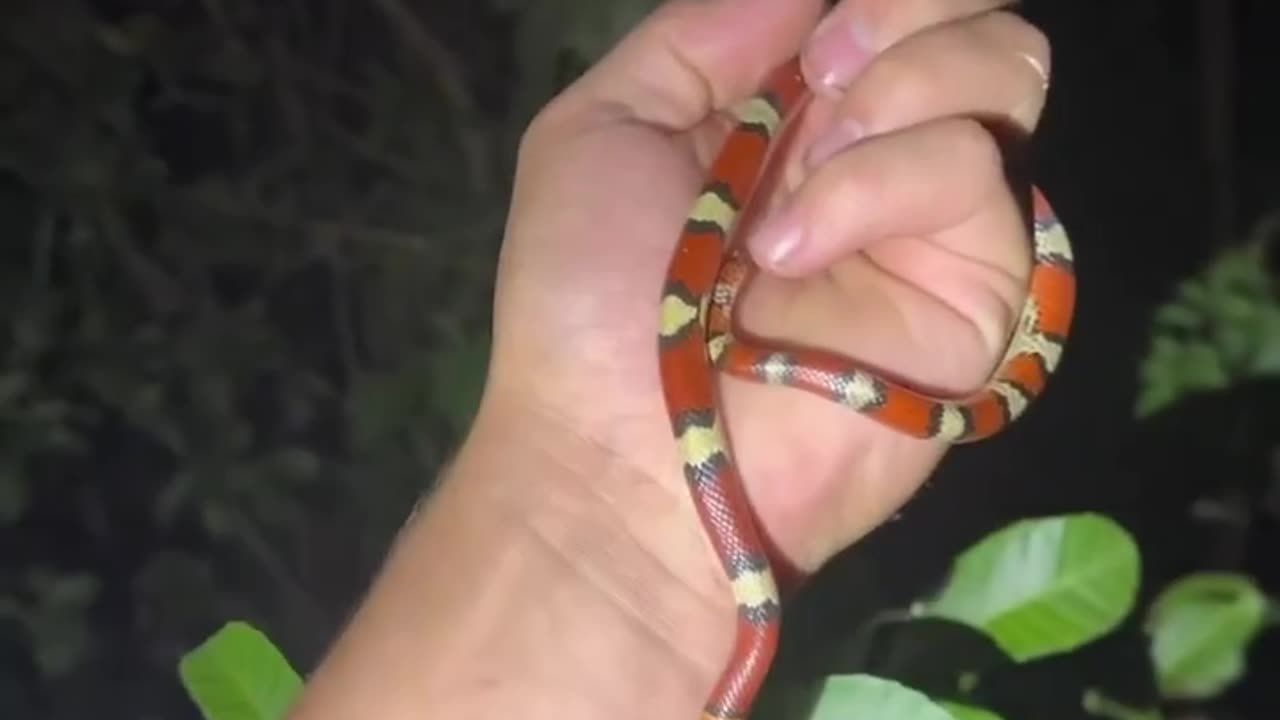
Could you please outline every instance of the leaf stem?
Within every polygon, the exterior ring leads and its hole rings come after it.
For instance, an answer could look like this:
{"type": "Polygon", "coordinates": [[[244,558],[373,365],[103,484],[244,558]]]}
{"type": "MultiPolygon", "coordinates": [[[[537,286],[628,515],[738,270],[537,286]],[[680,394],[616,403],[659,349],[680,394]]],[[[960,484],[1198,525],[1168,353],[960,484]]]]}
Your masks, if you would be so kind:
{"type": "Polygon", "coordinates": [[[1082,698],[1082,707],[1089,714],[1109,720],[1162,720],[1163,716],[1159,708],[1135,708],[1112,698],[1107,697],[1101,690],[1091,688],[1086,690],[1082,698]]]}

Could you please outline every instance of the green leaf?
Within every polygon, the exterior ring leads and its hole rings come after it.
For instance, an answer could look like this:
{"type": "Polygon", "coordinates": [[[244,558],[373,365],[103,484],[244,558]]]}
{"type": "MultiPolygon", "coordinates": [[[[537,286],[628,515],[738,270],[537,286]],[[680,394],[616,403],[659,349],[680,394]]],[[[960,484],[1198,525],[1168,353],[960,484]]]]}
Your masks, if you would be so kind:
{"type": "Polygon", "coordinates": [[[1201,315],[1191,308],[1176,302],[1172,302],[1157,309],[1154,315],[1153,324],[1163,329],[1192,330],[1199,328],[1202,321],[1201,315]]]}
{"type": "Polygon", "coordinates": [[[1004,652],[1021,662],[1078,648],[1115,628],[1131,610],[1138,589],[1140,565],[1138,550],[1130,535],[1116,523],[1100,515],[1089,513],[1019,521],[984,538],[957,557],[949,583],[936,598],[921,605],[923,614],[967,624],[989,635],[1004,652]]]}
{"type": "Polygon", "coordinates": [[[1198,573],[1179,579],[1163,591],[1147,611],[1146,628],[1151,637],[1151,650],[1160,689],[1164,697],[1182,699],[1205,699],[1222,691],[1244,674],[1246,649],[1265,626],[1269,600],[1249,577],[1226,573],[1198,573]]]}
{"type": "Polygon", "coordinates": [[[1251,370],[1253,374],[1262,375],[1272,375],[1280,373],[1280,309],[1273,306],[1267,306],[1260,309],[1258,320],[1256,342],[1258,342],[1258,349],[1252,361],[1251,370]]]}
{"type": "Polygon", "coordinates": [[[183,656],[179,664],[179,673],[184,686],[206,720],[276,720],[282,718],[302,686],[301,680],[281,653],[264,634],[244,622],[230,622],[195,649],[183,656]]]}
{"type": "Polygon", "coordinates": [[[920,692],[894,681],[863,674],[829,676],[822,685],[818,698],[807,720],[848,720],[852,718],[874,718],[878,720],[956,720],[948,712],[920,692]]]}
{"type": "Polygon", "coordinates": [[[41,567],[29,571],[25,579],[27,587],[35,597],[35,601],[24,612],[24,625],[35,641],[35,659],[42,672],[49,677],[61,676],[75,669],[85,658],[92,648],[94,636],[89,625],[88,612],[99,595],[99,580],[87,573],[65,573],[41,567]]]}
{"type": "Polygon", "coordinates": [[[1203,390],[1224,388],[1230,383],[1231,378],[1224,364],[1222,354],[1223,348],[1213,345],[1206,341],[1188,342],[1183,349],[1183,354],[1178,360],[1179,374],[1185,388],[1192,390],[1203,390]]]}
{"type": "Polygon", "coordinates": [[[1179,284],[1175,298],[1157,310],[1153,318],[1151,346],[1139,372],[1141,381],[1134,413],[1141,419],[1190,395],[1219,390],[1244,378],[1280,373],[1280,308],[1276,295],[1276,283],[1266,267],[1266,243],[1255,241],[1223,252],[1201,272],[1179,284]]]}
{"type": "Polygon", "coordinates": [[[938,704],[943,708],[956,720],[1002,720],[1001,716],[986,709],[947,701],[943,701],[938,704]]]}

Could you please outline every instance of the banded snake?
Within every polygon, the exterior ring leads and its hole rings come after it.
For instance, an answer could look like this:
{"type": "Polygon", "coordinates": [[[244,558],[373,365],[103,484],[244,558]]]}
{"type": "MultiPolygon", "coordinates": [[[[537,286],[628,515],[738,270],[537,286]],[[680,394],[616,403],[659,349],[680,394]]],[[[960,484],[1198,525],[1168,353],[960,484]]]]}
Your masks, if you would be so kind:
{"type": "Polygon", "coordinates": [[[751,268],[732,242],[733,231],[760,178],[776,140],[809,95],[796,58],[775,70],[757,94],[735,108],[736,122],[712,162],[707,179],[686,220],[666,276],[660,304],[659,361],[664,398],[690,492],[704,530],[728,578],[737,607],[736,637],[729,661],[704,707],[703,720],[735,720],[746,717],[772,660],[778,640],[782,600],[736,466],[731,458],[715,395],[715,372],[762,383],[791,386],[837,402],[907,435],[953,443],[976,441],[998,432],[1019,417],[1042,390],[1056,368],[1072,322],[1076,290],[1072,250],[1066,234],[1041,191],[1031,188],[1033,257],[1027,296],[1001,362],[983,389],[964,399],[933,398],[863,369],[849,360],[818,350],[785,350],[752,344],[732,334],[734,301],[751,268]]]}

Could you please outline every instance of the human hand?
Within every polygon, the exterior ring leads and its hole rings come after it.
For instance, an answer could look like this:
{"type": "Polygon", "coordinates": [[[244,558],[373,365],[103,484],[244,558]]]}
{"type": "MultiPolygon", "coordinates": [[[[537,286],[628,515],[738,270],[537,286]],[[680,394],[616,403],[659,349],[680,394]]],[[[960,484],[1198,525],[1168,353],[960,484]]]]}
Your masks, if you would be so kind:
{"type": "MultiPolygon", "coordinates": [[[[473,430],[424,510],[407,524],[369,594],[289,717],[495,717],[518,712],[525,718],[691,718],[724,664],[734,603],[687,495],[658,380],[659,292],[682,225],[730,122],[725,110],[756,91],[773,69],[803,49],[805,72],[819,92],[787,153],[782,182],[766,196],[771,213],[747,242],[762,270],[740,305],[740,319],[756,335],[834,350],[945,394],[977,387],[993,368],[1025,294],[1030,244],[994,140],[974,117],[1031,131],[1044,100],[1045,38],[990,0],[843,0],[811,37],[824,5],[820,0],[671,0],[537,117],[523,144],[498,281],[491,373],[473,430]]],[[[946,447],[915,440],[811,394],[724,378],[721,382],[730,439],[764,532],[788,563],[810,571],[889,515],[920,485],[946,447]]]]}
{"type": "MultiPolygon", "coordinates": [[[[1031,248],[1015,196],[1005,182],[1000,151],[979,118],[1030,133],[1042,108],[1049,57],[1045,37],[992,0],[845,0],[813,31],[822,3],[761,0],[676,2],[665,5],[538,116],[523,143],[496,299],[495,338],[489,396],[520,397],[519,404],[633,467],[670,498],[643,501],[662,531],[647,531],[623,488],[604,489],[634,532],[684,580],[696,586],[719,578],[699,539],[663,407],[656,357],[657,301],[678,232],[729,124],[725,110],[757,89],[768,72],[800,50],[809,84],[818,92],[786,158],[782,183],[766,199],[771,212],[747,243],[762,271],[741,303],[739,317],[753,334],[833,350],[943,394],[975,390],[990,374],[1025,295],[1031,248]]],[[[924,480],[946,450],[942,444],[914,440],[837,405],[794,390],[767,387],[721,378],[729,436],[763,531],[788,562],[808,572],[892,514],[924,480]]]]}

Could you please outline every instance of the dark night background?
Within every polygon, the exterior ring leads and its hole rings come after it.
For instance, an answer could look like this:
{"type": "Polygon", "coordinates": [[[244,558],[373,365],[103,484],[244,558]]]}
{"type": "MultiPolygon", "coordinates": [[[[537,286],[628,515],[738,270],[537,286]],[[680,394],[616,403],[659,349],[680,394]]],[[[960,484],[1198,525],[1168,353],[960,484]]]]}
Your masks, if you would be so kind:
{"type": "MultiPolygon", "coordinates": [[[[4,336],[0,401],[0,718],[197,718],[173,671],[177,658],[230,618],[247,619],[268,633],[302,672],[310,669],[361,594],[399,522],[463,433],[484,365],[491,279],[518,133],[539,105],[631,23],[644,2],[549,0],[8,0],[0,5],[0,219],[7,234],[0,273],[4,336]]],[[[1264,237],[1263,224],[1280,206],[1280,119],[1273,101],[1280,5],[1262,0],[1129,0],[1122,2],[1026,0],[1021,9],[1054,43],[1053,89],[1035,144],[1034,172],[1072,233],[1081,285],[1075,332],[1059,375],[1030,417],[994,440],[957,450],[900,516],[830,566],[792,609],[779,667],[786,673],[831,667],[834,645],[880,607],[908,602],[938,582],[956,551],[1017,518],[1090,509],[1122,521],[1142,546],[1144,602],[1169,580],[1202,568],[1246,572],[1274,596],[1280,593],[1280,489],[1273,374],[1238,359],[1280,344],[1261,330],[1204,343],[1187,376],[1221,374],[1216,391],[1188,394],[1146,419],[1134,417],[1157,308],[1225,251],[1264,237]]],[[[1154,700],[1136,620],[1078,655],[1036,664],[1027,675],[991,678],[994,701],[1008,720],[1080,718],[1079,687],[1098,686],[1140,708],[1154,700]]],[[[1280,718],[1280,634],[1271,629],[1250,647],[1245,678],[1205,705],[1166,708],[1168,718],[1280,718]]],[[[1268,286],[1258,307],[1277,303],[1268,286]]]]}

